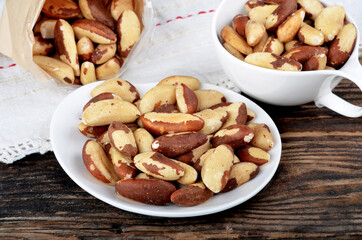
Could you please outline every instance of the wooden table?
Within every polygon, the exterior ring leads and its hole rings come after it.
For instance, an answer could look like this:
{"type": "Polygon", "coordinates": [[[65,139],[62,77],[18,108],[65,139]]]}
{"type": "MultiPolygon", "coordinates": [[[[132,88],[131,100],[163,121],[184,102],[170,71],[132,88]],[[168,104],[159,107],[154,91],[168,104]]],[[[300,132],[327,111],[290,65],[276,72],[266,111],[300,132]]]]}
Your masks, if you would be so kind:
{"type": "MultiPolygon", "coordinates": [[[[106,238],[141,239],[197,239],[282,238],[286,239],[297,238],[311,239],[318,238],[329,238],[362,239],[362,118],[354,119],[341,116],[325,108],[319,109],[312,103],[294,107],[278,107],[256,102],[270,114],[278,127],[281,134],[283,147],[280,165],[271,182],[258,194],[247,202],[226,211],[202,217],[171,219],[139,215],[115,208],[93,197],[75,184],[64,172],[51,152],[44,155],[33,154],[8,166],[0,163],[0,239],[26,238],[33,239],[102,239],[106,238]]],[[[362,95],[359,89],[349,81],[343,80],[335,90],[336,94],[362,107],[362,95]]]]}

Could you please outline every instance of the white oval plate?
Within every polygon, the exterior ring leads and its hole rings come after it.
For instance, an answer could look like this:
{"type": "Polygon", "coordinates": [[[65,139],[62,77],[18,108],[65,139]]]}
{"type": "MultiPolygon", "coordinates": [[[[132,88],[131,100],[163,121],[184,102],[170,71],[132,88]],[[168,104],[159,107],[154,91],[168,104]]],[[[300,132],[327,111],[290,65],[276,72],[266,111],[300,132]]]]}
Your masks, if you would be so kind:
{"type": "MultiPolygon", "coordinates": [[[[273,121],[265,111],[253,102],[239,94],[227,89],[208,84],[202,83],[200,89],[214,89],[219,91],[224,94],[228,101],[232,102],[243,101],[249,108],[255,112],[256,118],[251,122],[260,123],[265,123],[269,126],[275,141],[275,146],[269,152],[271,156],[270,161],[262,166],[258,175],[250,181],[229,192],[216,194],[210,199],[204,203],[197,206],[189,207],[182,207],[172,204],[165,206],[156,206],[148,205],[124,198],[116,194],[113,186],[110,186],[96,179],[89,173],[84,164],[82,158],[82,149],[84,144],[88,138],[81,134],[78,129],[78,125],[81,121],[82,111],[83,106],[91,99],[90,91],[101,82],[97,82],[80,87],[68,95],[59,105],[53,115],[50,127],[50,137],[54,153],[60,165],[73,181],[86,191],[95,197],[115,207],[132,212],[147,215],[165,217],[189,217],[210,214],[222,211],[243,203],[261,191],[272,178],[279,164],[281,156],[281,142],[280,135],[276,126],[273,121]]],[[[134,84],[142,96],[157,83],[149,83],[147,84],[134,84]]]]}

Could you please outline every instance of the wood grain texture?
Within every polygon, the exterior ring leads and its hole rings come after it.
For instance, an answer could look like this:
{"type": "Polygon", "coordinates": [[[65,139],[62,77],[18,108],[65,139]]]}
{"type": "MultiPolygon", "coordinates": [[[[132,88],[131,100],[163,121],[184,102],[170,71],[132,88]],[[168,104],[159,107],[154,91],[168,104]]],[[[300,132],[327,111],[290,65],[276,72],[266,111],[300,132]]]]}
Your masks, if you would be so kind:
{"type": "MultiPolygon", "coordinates": [[[[242,239],[290,239],[294,238],[307,239],[337,239],[362,239],[362,118],[351,119],[341,116],[325,108],[319,109],[312,103],[294,107],[278,107],[256,102],[268,112],[277,125],[282,137],[283,148],[280,165],[271,182],[258,194],[247,202],[228,210],[219,213],[201,217],[172,219],[139,215],[117,209],[93,197],[79,187],[65,174],[51,152],[44,155],[34,154],[10,165],[0,164],[0,239],[242,239]]],[[[333,91],[352,103],[362,106],[362,95],[358,88],[349,81],[345,80],[333,91]]]]}

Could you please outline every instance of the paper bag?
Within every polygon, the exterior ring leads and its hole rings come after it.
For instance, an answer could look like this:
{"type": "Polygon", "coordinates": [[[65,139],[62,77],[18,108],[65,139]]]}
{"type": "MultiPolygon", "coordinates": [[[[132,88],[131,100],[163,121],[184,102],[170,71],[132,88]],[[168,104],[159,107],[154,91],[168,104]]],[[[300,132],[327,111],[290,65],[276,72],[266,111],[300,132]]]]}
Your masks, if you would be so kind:
{"type": "MultiPolygon", "coordinates": [[[[41,12],[45,0],[6,0],[4,6],[2,16],[0,22],[0,52],[5,55],[13,59],[18,65],[32,73],[34,77],[40,81],[46,81],[52,78],[51,76],[41,69],[38,65],[33,62],[32,48],[34,43],[34,35],[32,30],[41,12]]],[[[150,0],[135,0],[138,1],[143,1],[143,7],[142,18],[143,28],[142,33],[138,41],[132,49],[122,66],[121,71],[118,76],[126,71],[127,66],[137,52],[136,48],[142,48],[142,45],[145,44],[152,34],[154,25],[154,15],[151,2],[150,0]]]]}

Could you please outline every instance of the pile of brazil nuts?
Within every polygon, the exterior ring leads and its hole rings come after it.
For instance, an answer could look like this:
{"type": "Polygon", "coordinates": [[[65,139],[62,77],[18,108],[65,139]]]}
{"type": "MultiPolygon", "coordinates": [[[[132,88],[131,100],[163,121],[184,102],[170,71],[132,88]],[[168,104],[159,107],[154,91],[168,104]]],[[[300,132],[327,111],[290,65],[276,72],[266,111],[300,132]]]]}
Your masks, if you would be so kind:
{"type": "Polygon", "coordinates": [[[253,178],[259,173],[259,166],[269,162],[271,156],[268,152],[273,146],[274,140],[268,126],[263,123],[250,123],[255,117],[255,113],[242,102],[227,102],[225,96],[220,91],[199,89],[200,82],[196,78],[185,76],[171,76],[162,80],[154,87],[147,91],[142,98],[135,87],[127,81],[117,78],[106,80],[94,88],[91,92],[92,99],[83,107],[82,121],[78,126],[79,131],[89,138],[83,146],[82,155],[85,166],[94,177],[103,182],[115,186],[115,190],[119,195],[142,203],[154,205],[165,205],[171,202],[180,206],[194,206],[205,202],[215,194],[230,191],[253,178]]]}
{"type": "Polygon", "coordinates": [[[287,71],[294,71],[331,70],[339,68],[347,61],[354,48],[357,34],[355,26],[351,23],[345,20],[345,11],[343,7],[336,5],[325,7],[322,3],[317,0],[251,0],[246,2],[245,8],[248,15],[240,14],[236,15],[232,20],[232,26],[225,26],[221,32],[221,36],[224,42],[223,45],[227,51],[236,57],[250,64],[266,68],[287,71]]]}
{"type": "Polygon", "coordinates": [[[132,48],[139,38],[141,33],[143,4],[143,0],[80,0],[76,1],[70,0],[46,0],[43,5],[41,14],[33,29],[34,37],[35,42],[33,46],[33,61],[37,64],[52,77],[59,80],[68,85],[77,84],[87,84],[100,79],[106,79],[113,77],[119,73],[123,63],[132,48]]]}

